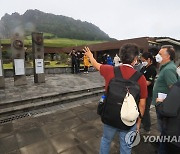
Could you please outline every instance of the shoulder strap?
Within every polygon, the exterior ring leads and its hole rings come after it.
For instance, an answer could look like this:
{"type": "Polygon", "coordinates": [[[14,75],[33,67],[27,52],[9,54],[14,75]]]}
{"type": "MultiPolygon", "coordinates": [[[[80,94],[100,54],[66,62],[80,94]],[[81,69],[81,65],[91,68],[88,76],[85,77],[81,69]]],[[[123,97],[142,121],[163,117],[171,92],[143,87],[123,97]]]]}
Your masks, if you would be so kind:
{"type": "Polygon", "coordinates": [[[137,71],[128,79],[134,81],[138,81],[139,79],[142,75],[143,74],[137,71]]]}
{"type": "MultiPolygon", "coordinates": [[[[119,66],[115,67],[114,66],[114,70],[115,78],[123,78],[121,71],[119,66]]],[[[137,71],[128,79],[134,81],[138,81],[138,80],[143,74],[137,71]]]]}
{"type": "Polygon", "coordinates": [[[119,66],[115,67],[114,68],[114,72],[115,78],[123,78],[121,71],[119,66]]]}

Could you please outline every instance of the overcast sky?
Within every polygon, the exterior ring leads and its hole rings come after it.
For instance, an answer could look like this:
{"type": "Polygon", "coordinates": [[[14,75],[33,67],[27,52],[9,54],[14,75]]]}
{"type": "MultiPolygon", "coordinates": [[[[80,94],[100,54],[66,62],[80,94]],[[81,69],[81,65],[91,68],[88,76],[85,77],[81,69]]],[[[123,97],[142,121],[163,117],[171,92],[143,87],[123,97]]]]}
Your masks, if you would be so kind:
{"type": "Polygon", "coordinates": [[[179,17],[180,13],[180,0],[2,0],[0,6],[0,19],[6,13],[11,14],[15,12],[22,14],[29,9],[37,9],[44,12],[48,13],[52,13],[58,15],[62,15],[89,22],[97,26],[111,37],[119,40],[139,37],[148,36],[166,36],[171,37],[176,39],[180,39],[180,21],[179,17]]]}

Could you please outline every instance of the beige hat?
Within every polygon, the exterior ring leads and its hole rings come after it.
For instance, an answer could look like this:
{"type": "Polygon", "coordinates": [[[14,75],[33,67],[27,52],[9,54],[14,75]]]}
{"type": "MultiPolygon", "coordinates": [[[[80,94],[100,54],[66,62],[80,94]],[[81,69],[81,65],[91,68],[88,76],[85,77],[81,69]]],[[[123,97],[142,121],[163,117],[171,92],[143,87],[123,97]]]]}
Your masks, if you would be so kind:
{"type": "Polygon", "coordinates": [[[133,96],[128,92],[127,93],[125,97],[121,108],[120,115],[122,121],[125,125],[129,126],[133,126],[136,122],[137,118],[138,118],[139,114],[138,108],[133,96]]]}

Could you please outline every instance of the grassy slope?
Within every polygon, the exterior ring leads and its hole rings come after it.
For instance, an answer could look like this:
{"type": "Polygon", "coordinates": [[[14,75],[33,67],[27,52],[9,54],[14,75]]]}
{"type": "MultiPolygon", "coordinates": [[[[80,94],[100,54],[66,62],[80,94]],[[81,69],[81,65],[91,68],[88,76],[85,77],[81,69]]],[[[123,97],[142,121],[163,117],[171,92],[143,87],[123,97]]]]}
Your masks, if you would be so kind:
{"type": "MultiPolygon", "coordinates": [[[[92,44],[101,43],[104,41],[90,41],[80,40],[70,39],[59,38],[55,39],[44,39],[44,46],[49,47],[65,47],[78,46],[92,44]]],[[[8,39],[4,39],[0,41],[2,42],[0,43],[5,44],[10,44],[10,40],[8,39]]],[[[25,45],[31,45],[32,43],[32,41],[30,40],[25,40],[25,45]]]]}
{"type": "MultiPolygon", "coordinates": [[[[44,39],[44,46],[49,47],[65,47],[78,46],[92,44],[101,43],[106,41],[96,41],[80,40],[73,39],[63,38],[53,38],[51,39],[44,39]]],[[[31,36],[26,36],[25,43],[25,45],[31,45],[32,43],[31,36]]],[[[2,39],[1,42],[3,44],[10,44],[10,39],[2,39]]],[[[52,34],[46,33],[42,34],[45,36],[50,36],[54,34],[52,34]]]]}

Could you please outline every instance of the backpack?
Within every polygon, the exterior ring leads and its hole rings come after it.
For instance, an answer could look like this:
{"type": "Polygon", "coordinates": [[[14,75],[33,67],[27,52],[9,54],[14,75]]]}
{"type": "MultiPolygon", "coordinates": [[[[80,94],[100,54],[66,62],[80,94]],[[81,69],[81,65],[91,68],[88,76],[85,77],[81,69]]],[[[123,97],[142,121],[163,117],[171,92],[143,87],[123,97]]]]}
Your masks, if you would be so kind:
{"type": "Polygon", "coordinates": [[[138,119],[139,113],[138,108],[136,102],[134,98],[129,91],[128,89],[127,92],[123,102],[122,105],[120,112],[120,116],[123,123],[128,126],[132,126],[136,123],[137,117],[138,119]]]}
{"type": "MultiPolygon", "coordinates": [[[[136,71],[129,79],[124,79],[120,70],[120,67],[114,67],[114,72],[115,76],[114,78],[110,80],[108,88],[106,95],[106,100],[104,104],[103,110],[101,114],[101,119],[103,123],[119,129],[126,130],[130,129],[133,125],[131,126],[126,125],[122,120],[121,113],[121,109],[126,96],[128,95],[126,94],[131,94],[136,102],[136,103],[139,103],[140,95],[140,88],[138,82],[137,83],[138,79],[143,75],[141,73],[136,71]]],[[[137,107],[138,104],[135,106],[137,107]]]]}

